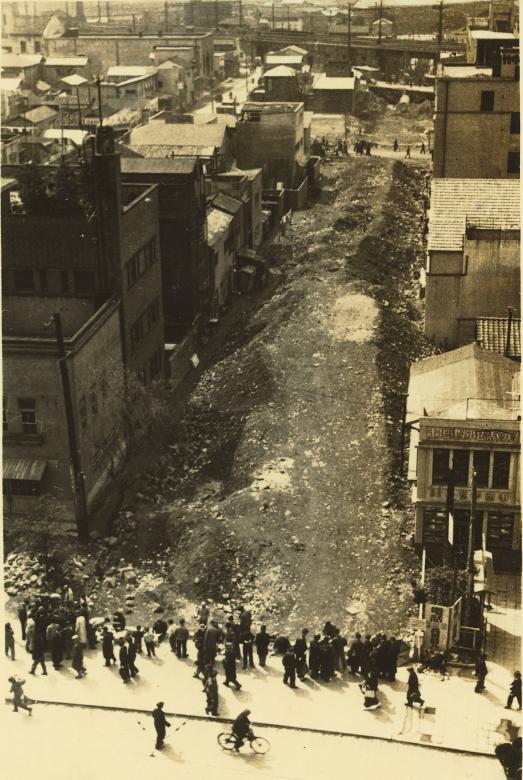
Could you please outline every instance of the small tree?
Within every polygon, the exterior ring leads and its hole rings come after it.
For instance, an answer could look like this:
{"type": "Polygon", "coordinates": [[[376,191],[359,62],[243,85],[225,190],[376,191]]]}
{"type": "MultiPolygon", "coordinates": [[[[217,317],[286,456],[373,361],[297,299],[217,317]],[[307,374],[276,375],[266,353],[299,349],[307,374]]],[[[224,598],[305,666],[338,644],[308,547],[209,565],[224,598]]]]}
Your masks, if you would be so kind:
{"type": "Polygon", "coordinates": [[[459,568],[455,574],[453,567],[443,565],[427,569],[425,577],[425,589],[427,593],[429,602],[443,606],[450,606],[454,601],[465,593],[466,585],[466,571],[459,568]]]}
{"type": "Polygon", "coordinates": [[[44,176],[40,167],[34,163],[30,163],[22,168],[18,176],[19,193],[25,211],[27,215],[41,216],[49,213],[49,199],[47,191],[47,176],[44,176]]]}
{"type": "Polygon", "coordinates": [[[64,555],[64,527],[63,522],[60,518],[62,514],[58,502],[53,496],[47,494],[39,497],[35,513],[30,517],[11,518],[6,525],[6,546],[37,557],[44,567],[47,575],[51,572],[54,565],[60,562],[64,555]]]}

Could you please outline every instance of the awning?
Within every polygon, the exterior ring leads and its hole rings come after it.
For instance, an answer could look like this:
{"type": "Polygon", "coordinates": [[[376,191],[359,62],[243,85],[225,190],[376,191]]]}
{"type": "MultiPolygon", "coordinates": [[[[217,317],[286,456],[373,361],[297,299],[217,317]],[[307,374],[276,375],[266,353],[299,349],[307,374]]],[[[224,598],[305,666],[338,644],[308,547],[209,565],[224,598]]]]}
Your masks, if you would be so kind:
{"type": "Polygon", "coordinates": [[[40,482],[43,476],[48,463],[43,460],[35,460],[19,458],[4,458],[3,463],[3,479],[14,480],[22,480],[40,482]]]}

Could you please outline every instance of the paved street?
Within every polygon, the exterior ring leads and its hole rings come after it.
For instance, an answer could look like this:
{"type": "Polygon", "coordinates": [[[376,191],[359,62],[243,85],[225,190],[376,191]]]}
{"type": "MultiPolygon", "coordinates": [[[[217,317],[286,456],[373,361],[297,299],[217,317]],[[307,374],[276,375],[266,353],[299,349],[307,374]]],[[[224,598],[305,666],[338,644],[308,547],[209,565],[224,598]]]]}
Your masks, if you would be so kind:
{"type": "MultiPolygon", "coordinates": [[[[247,89],[245,74],[237,78],[231,79],[230,82],[219,84],[215,87],[215,93],[221,92],[224,99],[229,100],[229,93],[233,92],[233,98],[236,97],[239,106],[246,101],[247,93],[254,87],[262,73],[262,68],[258,67],[254,71],[249,73],[248,78],[248,91],[247,89]],[[256,80],[253,85],[252,79],[256,80]]],[[[209,97],[209,101],[191,113],[197,115],[203,115],[207,116],[212,115],[212,104],[209,97]]],[[[219,105],[215,100],[214,108],[219,105]]]]}
{"type": "Polygon", "coordinates": [[[351,768],[358,767],[357,776],[363,778],[385,777],[389,780],[416,780],[420,775],[426,780],[481,778],[485,780],[494,780],[503,776],[498,762],[491,758],[469,756],[374,740],[314,734],[270,728],[256,728],[256,733],[267,738],[272,747],[266,756],[255,755],[246,745],[238,756],[222,751],[217,744],[216,736],[223,729],[220,724],[172,718],[165,749],[161,752],[154,750],[154,731],[151,717],[140,714],[37,705],[31,718],[24,712],[14,715],[5,706],[2,721],[9,724],[9,747],[2,762],[4,771],[24,772],[24,776],[39,776],[43,765],[56,780],[73,777],[77,780],[90,780],[94,776],[135,779],[139,778],[200,780],[204,777],[221,778],[264,777],[274,780],[315,780],[323,775],[327,767],[336,767],[336,772],[351,777],[351,768]]]}

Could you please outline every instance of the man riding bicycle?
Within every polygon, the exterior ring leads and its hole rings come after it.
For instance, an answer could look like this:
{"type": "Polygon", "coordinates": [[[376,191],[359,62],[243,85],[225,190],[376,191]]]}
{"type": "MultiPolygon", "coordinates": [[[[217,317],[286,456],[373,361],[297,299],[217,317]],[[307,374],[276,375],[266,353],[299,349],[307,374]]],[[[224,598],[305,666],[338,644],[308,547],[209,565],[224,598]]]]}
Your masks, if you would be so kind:
{"type": "Polygon", "coordinates": [[[251,740],[255,737],[251,729],[251,724],[248,716],[251,714],[251,710],[246,709],[239,714],[232,725],[232,733],[236,740],[235,750],[238,752],[242,745],[243,745],[246,738],[251,740]]]}

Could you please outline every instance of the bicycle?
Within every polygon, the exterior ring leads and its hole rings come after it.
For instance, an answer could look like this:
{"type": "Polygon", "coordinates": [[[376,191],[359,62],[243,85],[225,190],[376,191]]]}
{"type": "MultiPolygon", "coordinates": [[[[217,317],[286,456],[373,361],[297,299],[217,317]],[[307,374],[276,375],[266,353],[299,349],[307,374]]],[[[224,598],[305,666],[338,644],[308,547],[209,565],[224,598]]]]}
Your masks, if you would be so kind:
{"type": "MultiPolygon", "coordinates": [[[[251,748],[257,755],[266,755],[270,749],[270,744],[266,738],[255,736],[252,732],[244,738],[249,744],[251,748]]],[[[232,750],[236,748],[238,741],[237,736],[232,732],[223,732],[218,735],[217,740],[221,748],[225,750],[232,750]]]]}

